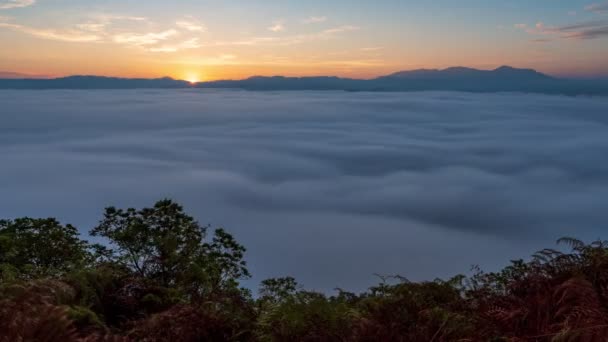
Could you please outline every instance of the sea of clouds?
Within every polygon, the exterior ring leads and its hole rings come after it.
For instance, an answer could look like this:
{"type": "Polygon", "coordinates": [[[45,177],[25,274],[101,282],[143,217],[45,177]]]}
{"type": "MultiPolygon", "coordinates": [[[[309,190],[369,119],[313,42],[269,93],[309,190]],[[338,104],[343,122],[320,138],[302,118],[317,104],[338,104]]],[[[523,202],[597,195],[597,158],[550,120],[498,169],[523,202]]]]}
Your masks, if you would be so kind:
{"type": "Polygon", "coordinates": [[[97,223],[106,205],[145,207],[166,196],[183,204],[201,223],[228,229],[248,248],[247,258],[254,278],[245,284],[252,286],[269,276],[293,275],[309,288],[328,291],[337,286],[359,291],[374,283],[374,273],[399,274],[416,280],[467,272],[474,263],[493,270],[514,258],[526,257],[540,247],[552,247],[556,238],[566,235],[585,239],[608,238],[608,99],[520,94],[298,92],[265,92],[178,90],[99,90],[91,91],[0,91],[0,218],[53,216],[86,232],[97,223]]]}

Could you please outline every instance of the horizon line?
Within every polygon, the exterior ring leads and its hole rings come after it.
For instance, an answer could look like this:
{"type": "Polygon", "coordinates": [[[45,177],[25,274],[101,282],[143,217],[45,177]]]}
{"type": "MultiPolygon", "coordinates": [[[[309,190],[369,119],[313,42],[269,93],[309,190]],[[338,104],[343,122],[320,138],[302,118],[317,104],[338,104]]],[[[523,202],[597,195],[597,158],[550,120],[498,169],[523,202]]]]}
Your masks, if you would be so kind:
{"type": "Polygon", "coordinates": [[[79,74],[51,75],[27,73],[12,71],[0,70],[0,80],[52,80],[76,77],[86,77],[109,78],[132,80],[153,80],[168,79],[195,84],[223,81],[242,81],[257,77],[264,78],[298,78],[302,79],[311,78],[335,78],[347,80],[372,80],[393,75],[399,73],[421,71],[446,71],[452,69],[466,69],[470,70],[491,72],[506,68],[517,70],[524,70],[533,71],[543,75],[558,79],[584,80],[603,79],[608,78],[608,75],[601,74],[590,76],[561,76],[551,73],[546,73],[533,68],[523,67],[515,67],[506,64],[493,68],[478,68],[459,65],[441,68],[426,68],[404,69],[398,70],[385,74],[381,74],[371,77],[346,77],[333,74],[295,75],[273,74],[254,74],[240,78],[221,78],[197,81],[193,81],[183,78],[178,78],[167,75],[162,76],[150,77],[111,75],[103,74],[79,74]],[[2,75],[14,75],[16,77],[6,77],[2,75]]]}

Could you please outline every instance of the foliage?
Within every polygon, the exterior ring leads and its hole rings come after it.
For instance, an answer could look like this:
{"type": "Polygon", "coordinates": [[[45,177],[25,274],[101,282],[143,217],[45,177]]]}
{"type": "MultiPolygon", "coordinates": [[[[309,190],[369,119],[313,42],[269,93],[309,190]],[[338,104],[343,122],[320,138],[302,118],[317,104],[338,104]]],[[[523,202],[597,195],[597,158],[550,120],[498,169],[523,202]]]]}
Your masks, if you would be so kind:
{"type": "Polygon", "coordinates": [[[74,269],[81,268],[88,262],[91,256],[88,250],[88,243],[80,239],[77,229],[70,225],[62,225],[56,220],[52,218],[44,219],[21,218],[13,220],[0,220],[0,261],[2,273],[0,277],[11,279],[20,277],[31,279],[41,277],[60,276],[74,269]]]}
{"type": "Polygon", "coordinates": [[[177,204],[164,199],[151,208],[125,209],[107,208],[103,218],[91,234],[107,239],[106,245],[91,245],[81,239],[75,227],[61,224],[54,219],[20,219],[0,221],[0,341],[342,341],[605,341],[608,334],[608,242],[598,241],[588,244],[572,238],[559,239],[559,245],[568,249],[547,249],[537,252],[530,261],[516,260],[502,270],[486,273],[475,267],[472,277],[458,276],[446,281],[411,282],[402,277],[382,277],[379,284],[360,294],[351,293],[340,289],[333,295],[304,290],[293,277],[275,278],[262,281],[257,299],[238,283],[250,275],[244,262],[246,249],[224,229],[217,229],[208,237],[208,227],[200,225],[177,204]]]}
{"type": "Polygon", "coordinates": [[[168,199],[156,203],[153,208],[146,208],[139,210],[132,208],[125,210],[112,207],[106,208],[103,221],[91,231],[91,236],[101,236],[108,239],[112,248],[110,250],[114,262],[126,266],[142,277],[154,280],[165,286],[174,286],[179,280],[181,271],[188,268],[199,252],[206,232],[206,227],[202,227],[191,217],[185,214],[182,207],[168,199]]]}
{"type": "Polygon", "coordinates": [[[260,300],[262,302],[281,302],[290,298],[295,295],[299,287],[297,281],[292,277],[285,277],[281,278],[275,278],[267,279],[261,282],[259,293],[261,297],[260,300]]]}
{"type": "Polygon", "coordinates": [[[44,341],[51,342],[76,341],[78,334],[75,326],[68,316],[66,307],[59,305],[72,297],[71,288],[58,281],[34,281],[28,284],[15,284],[8,286],[3,286],[0,304],[0,342],[25,341],[44,341]]]}
{"type": "Polygon", "coordinates": [[[181,206],[169,200],[163,200],[156,203],[153,208],[146,208],[139,210],[131,208],[125,210],[112,207],[106,208],[103,220],[91,231],[91,235],[104,237],[109,240],[110,247],[103,251],[104,258],[110,262],[125,267],[136,275],[152,284],[166,288],[171,288],[183,291],[184,296],[200,299],[212,292],[229,287],[238,287],[238,280],[249,276],[244,257],[245,249],[228,233],[222,229],[215,230],[212,241],[206,243],[205,239],[208,227],[200,226],[192,217],[185,214],[181,206]]]}
{"type": "Polygon", "coordinates": [[[377,287],[373,287],[368,295],[363,295],[359,305],[362,309],[363,314],[357,325],[356,332],[359,339],[368,340],[375,337],[382,337],[382,340],[396,340],[403,339],[409,341],[452,341],[466,338],[475,329],[468,308],[464,303],[460,290],[457,286],[459,278],[458,277],[446,282],[439,280],[432,282],[413,283],[403,279],[399,284],[393,285],[381,284],[377,287]]]}

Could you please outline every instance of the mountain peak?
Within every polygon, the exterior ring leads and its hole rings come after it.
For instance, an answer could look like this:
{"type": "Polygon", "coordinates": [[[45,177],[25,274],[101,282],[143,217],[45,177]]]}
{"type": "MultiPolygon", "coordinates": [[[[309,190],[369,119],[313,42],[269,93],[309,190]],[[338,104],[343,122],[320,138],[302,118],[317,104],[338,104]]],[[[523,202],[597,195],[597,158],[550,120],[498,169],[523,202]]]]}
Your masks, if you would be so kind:
{"type": "MultiPolygon", "coordinates": [[[[353,79],[328,76],[292,77],[274,76],[269,77],[257,76],[242,80],[227,80],[196,83],[195,88],[234,88],[252,90],[334,90],[357,91],[449,91],[494,92],[514,91],[558,94],[608,94],[608,84],[604,81],[580,81],[554,78],[531,69],[521,69],[508,66],[502,66],[492,70],[482,70],[459,66],[442,69],[422,69],[398,72],[394,74],[373,79],[353,79]]],[[[166,77],[153,79],[104,77],[86,75],[52,79],[0,79],[0,89],[125,89],[148,88],[165,89],[194,87],[191,83],[166,77]]]]}
{"type": "Polygon", "coordinates": [[[520,69],[504,65],[492,70],[483,70],[472,68],[459,66],[446,68],[441,70],[437,69],[419,69],[407,71],[401,71],[380,78],[432,79],[459,78],[473,77],[478,78],[482,77],[487,78],[497,78],[502,77],[511,78],[516,77],[520,78],[524,77],[537,78],[550,78],[550,77],[535,70],[531,69],[520,69]]]}
{"type": "MultiPolygon", "coordinates": [[[[495,69],[494,71],[509,71],[518,70],[515,68],[507,65],[503,65],[495,69]]],[[[527,70],[532,70],[530,69],[524,69],[527,70]]]]}
{"type": "Polygon", "coordinates": [[[468,67],[456,66],[454,67],[450,67],[442,70],[440,71],[447,72],[475,72],[480,71],[480,70],[468,67]]]}
{"type": "Polygon", "coordinates": [[[502,66],[492,71],[502,77],[525,77],[536,78],[538,79],[543,78],[547,79],[552,77],[545,74],[539,72],[533,69],[527,68],[516,68],[509,66],[502,66]]]}

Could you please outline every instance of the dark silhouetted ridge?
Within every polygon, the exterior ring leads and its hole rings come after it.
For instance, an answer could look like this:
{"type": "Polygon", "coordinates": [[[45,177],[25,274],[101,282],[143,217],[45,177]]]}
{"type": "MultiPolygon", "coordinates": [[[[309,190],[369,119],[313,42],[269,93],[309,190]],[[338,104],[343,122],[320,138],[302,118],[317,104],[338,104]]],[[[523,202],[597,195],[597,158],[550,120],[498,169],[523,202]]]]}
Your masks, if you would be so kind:
{"type": "Polygon", "coordinates": [[[531,69],[524,69],[502,66],[493,70],[482,70],[465,67],[452,67],[444,69],[422,69],[399,72],[369,80],[354,79],[329,76],[306,77],[256,76],[241,80],[224,80],[205,82],[195,84],[167,77],[155,79],[141,79],[89,76],[74,76],[52,79],[0,79],[0,89],[89,89],[184,88],[222,88],[260,91],[315,90],[364,91],[455,91],[478,92],[521,92],[578,95],[608,95],[608,80],[576,80],[555,78],[531,69]]]}
{"type": "Polygon", "coordinates": [[[125,89],[148,88],[157,88],[161,89],[168,88],[185,88],[190,86],[189,82],[174,79],[166,77],[155,79],[131,78],[123,78],[96,76],[81,75],[50,79],[0,79],[0,88],[8,89],[125,89]]]}

